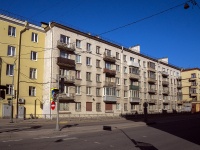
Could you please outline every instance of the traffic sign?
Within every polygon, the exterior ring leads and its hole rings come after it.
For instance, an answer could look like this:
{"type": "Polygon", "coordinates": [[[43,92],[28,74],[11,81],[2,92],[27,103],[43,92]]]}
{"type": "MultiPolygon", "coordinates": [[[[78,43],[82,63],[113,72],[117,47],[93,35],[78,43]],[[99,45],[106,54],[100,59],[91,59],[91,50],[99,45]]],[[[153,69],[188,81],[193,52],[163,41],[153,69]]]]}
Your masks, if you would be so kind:
{"type": "Polygon", "coordinates": [[[56,105],[54,101],[52,101],[51,105],[51,109],[54,110],[56,105]]]}

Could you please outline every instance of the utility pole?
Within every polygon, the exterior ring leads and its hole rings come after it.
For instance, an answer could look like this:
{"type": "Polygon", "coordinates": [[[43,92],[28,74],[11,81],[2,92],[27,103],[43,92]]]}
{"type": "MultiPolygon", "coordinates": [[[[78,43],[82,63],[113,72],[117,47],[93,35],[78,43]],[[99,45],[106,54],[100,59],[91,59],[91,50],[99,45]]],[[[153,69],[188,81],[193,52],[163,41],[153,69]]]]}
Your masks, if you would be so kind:
{"type": "Polygon", "coordinates": [[[56,92],[55,90],[56,96],[57,105],[56,109],[57,107],[57,112],[56,125],[56,129],[54,130],[59,131],[60,131],[59,123],[59,85],[60,79],[60,75],[58,75],[58,89],[56,92]]]}

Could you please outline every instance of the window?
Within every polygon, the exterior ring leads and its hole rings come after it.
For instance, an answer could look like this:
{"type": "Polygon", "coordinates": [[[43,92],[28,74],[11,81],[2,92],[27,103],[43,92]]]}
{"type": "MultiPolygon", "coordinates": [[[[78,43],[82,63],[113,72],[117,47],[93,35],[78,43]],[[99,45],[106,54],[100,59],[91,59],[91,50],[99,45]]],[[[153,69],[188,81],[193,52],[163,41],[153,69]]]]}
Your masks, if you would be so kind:
{"type": "Polygon", "coordinates": [[[101,81],[100,78],[100,74],[96,74],[96,82],[100,82],[101,81]]]}
{"type": "Polygon", "coordinates": [[[116,52],[116,59],[120,59],[120,57],[118,52],[116,52]]]}
{"type": "Polygon", "coordinates": [[[100,88],[96,88],[96,96],[100,96],[100,88]]]}
{"type": "Polygon", "coordinates": [[[80,95],[81,93],[81,86],[76,86],[76,94],[80,95]]]}
{"type": "Polygon", "coordinates": [[[120,66],[118,65],[116,65],[116,71],[120,72],[120,66]]]}
{"type": "Polygon", "coordinates": [[[31,60],[37,60],[37,52],[31,51],[31,60]]]}
{"type": "Polygon", "coordinates": [[[115,96],[116,94],[116,88],[108,87],[104,87],[104,95],[109,96],[115,96]]]}
{"type": "Polygon", "coordinates": [[[99,54],[100,54],[100,47],[98,46],[96,46],[96,53],[99,54]]]}
{"type": "Polygon", "coordinates": [[[13,86],[8,84],[6,86],[6,94],[11,95],[15,94],[13,93],[14,91],[13,86]]]}
{"type": "Polygon", "coordinates": [[[15,38],[16,34],[16,28],[11,26],[9,26],[8,29],[8,35],[10,36],[14,36],[15,38]]]}
{"type": "Polygon", "coordinates": [[[96,60],[96,68],[100,68],[100,60],[96,60]]]}
{"type": "Polygon", "coordinates": [[[62,111],[69,111],[69,103],[64,103],[60,102],[59,105],[59,110],[62,111]]]}
{"type": "Polygon", "coordinates": [[[7,55],[10,56],[15,56],[15,47],[11,46],[8,46],[8,48],[7,55]]]}
{"type": "Polygon", "coordinates": [[[117,90],[116,92],[116,96],[119,97],[120,97],[120,90],[117,90]]]}
{"type": "Polygon", "coordinates": [[[120,78],[116,77],[116,82],[119,86],[120,84],[120,78]]]}
{"type": "Polygon", "coordinates": [[[96,103],[96,111],[99,111],[97,112],[101,111],[101,103],[96,103]]]}
{"type": "Polygon", "coordinates": [[[131,110],[136,110],[136,105],[131,104],[131,110]]]}
{"type": "Polygon", "coordinates": [[[7,64],[6,73],[6,75],[13,76],[14,74],[14,65],[10,64],[7,64]]]}
{"type": "Polygon", "coordinates": [[[124,79],[124,85],[127,85],[127,79],[124,79]]]}
{"type": "Polygon", "coordinates": [[[105,49],[105,54],[106,56],[110,56],[111,58],[111,50],[105,49]]]}
{"type": "Polygon", "coordinates": [[[86,44],[86,49],[87,51],[91,51],[91,44],[89,43],[86,44]]]}
{"type": "Polygon", "coordinates": [[[77,38],[76,42],[76,46],[77,48],[81,48],[81,40],[78,40],[77,38]]]}
{"type": "Polygon", "coordinates": [[[146,68],[146,63],[147,62],[143,61],[143,67],[146,68]]]}
{"type": "Polygon", "coordinates": [[[36,88],[32,86],[29,86],[29,96],[36,96],[36,88]]]}
{"type": "Polygon", "coordinates": [[[126,91],[124,91],[124,98],[127,98],[128,96],[128,92],[126,91]]]}
{"type": "Polygon", "coordinates": [[[30,78],[32,79],[36,79],[37,77],[37,70],[34,68],[30,68],[30,78]]]}
{"type": "Polygon", "coordinates": [[[91,65],[91,58],[90,57],[86,57],[86,65],[91,65]]]}
{"type": "Polygon", "coordinates": [[[130,61],[134,62],[134,58],[132,57],[130,57],[130,61]]]}
{"type": "Polygon", "coordinates": [[[86,72],[86,81],[91,81],[91,72],[86,72]]]}
{"type": "Polygon", "coordinates": [[[76,55],[76,63],[81,63],[81,55],[76,55]]]}
{"type": "Polygon", "coordinates": [[[33,32],[32,33],[31,41],[36,42],[38,42],[38,34],[33,32]]]}
{"type": "Polygon", "coordinates": [[[140,67],[142,65],[140,64],[141,62],[138,58],[138,63],[140,67]]]}
{"type": "Polygon", "coordinates": [[[116,106],[116,110],[121,110],[120,105],[120,103],[117,103],[116,106]]]}
{"type": "Polygon", "coordinates": [[[127,107],[127,103],[124,103],[124,111],[128,111],[127,107]]]}
{"type": "Polygon", "coordinates": [[[107,62],[105,62],[105,68],[111,70],[112,66],[112,64],[107,62]]]}
{"type": "Polygon", "coordinates": [[[76,79],[81,79],[81,71],[77,70],[76,71],[76,79]]]}
{"type": "Polygon", "coordinates": [[[127,67],[124,67],[124,73],[127,73],[127,67]]]}
{"type": "Polygon", "coordinates": [[[75,111],[81,111],[81,102],[76,102],[75,105],[75,111]]]}
{"type": "Polygon", "coordinates": [[[60,57],[64,58],[68,58],[69,60],[70,56],[70,55],[64,51],[60,51],[60,57]]]}
{"type": "Polygon", "coordinates": [[[123,61],[126,62],[127,61],[126,56],[127,55],[123,55],[123,61]]]}
{"type": "Polygon", "coordinates": [[[70,38],[66,36],[61,34],[60,37],[60,42],[63,43],[69,44],[70,42],[70,38]]]}
{"type": "Polygon", "coordinates": [[[86,93],[87,95],[91,95],[91,87],[86,87],[86,93]]]}

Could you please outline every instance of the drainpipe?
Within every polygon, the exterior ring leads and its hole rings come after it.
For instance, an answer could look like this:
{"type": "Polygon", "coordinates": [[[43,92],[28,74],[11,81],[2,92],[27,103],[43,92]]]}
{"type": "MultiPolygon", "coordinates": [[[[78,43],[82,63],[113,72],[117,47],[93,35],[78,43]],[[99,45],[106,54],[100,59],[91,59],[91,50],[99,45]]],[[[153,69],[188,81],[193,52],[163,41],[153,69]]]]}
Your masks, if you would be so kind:
{"type": "Polygon", "coordinates": [[[21,55],[21,50],[22,36],[23,33],[27,31],[25,30],[28,30],[28,23],[26,20],[25,23],[24,30],[23,28],[20,32],[19,39],[19,48],[18,63],[18,71],[17,86],[17,90],[16,101],[17,99],[16,105],[17,103],[16,108],[16,118],[18,118],[18,110],[19,102],[18,104],[19,94],[19,87],[20,73],[20,69],[21,55]]]}

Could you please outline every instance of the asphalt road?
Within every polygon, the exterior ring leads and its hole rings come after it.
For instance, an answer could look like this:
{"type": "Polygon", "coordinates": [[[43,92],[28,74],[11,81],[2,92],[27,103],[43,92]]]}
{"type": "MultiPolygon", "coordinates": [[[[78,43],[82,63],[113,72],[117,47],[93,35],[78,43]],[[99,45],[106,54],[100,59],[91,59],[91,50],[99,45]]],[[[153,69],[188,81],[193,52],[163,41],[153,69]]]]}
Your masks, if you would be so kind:
{"type": "MultiPolygon", "coordinates": [[[[167,120],[162,122],[149,124],[148,126],[139,124],[136,126],[134,126],[135,122],[127,121],[112,124],[112,131],[102,130],[102,124],[92,123],[87,123],[91,125],[89,127],[85,122],[85,126],[89,130],[82,132],[68,132],[70,128],[66,129],[55,134],[32,134],[36,136],[21,135],[15,138],[5,139],[0,139],[0,150],[21,150],[25,149],[32,150],[38,149],[49,150],[67,150],[65,149],[74,150],[108,150],[112,149],[117,150],[136,150],[134,149],[143,150],[180,150],[178,149],[187,150],[200,150],[200,122],[199,118],[194,119],[178,119],[171,121],[167,120]]],[[[30,130],[23,133],[35,133],[42,130],[30,130]]],[[[13,132],[9,132],[10,136],[14,135],[14,130],[13,132]]],[[[73,129],[80,129],[76,127],[70,127],[73,129]]],[[[107,125],[112,123],[106,123],[107,125]]]]}

